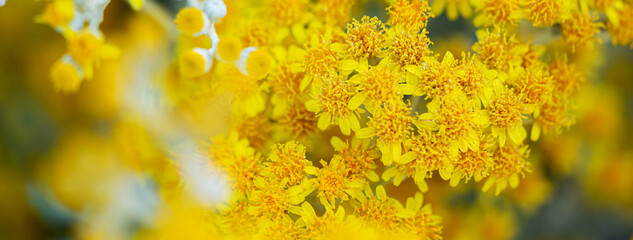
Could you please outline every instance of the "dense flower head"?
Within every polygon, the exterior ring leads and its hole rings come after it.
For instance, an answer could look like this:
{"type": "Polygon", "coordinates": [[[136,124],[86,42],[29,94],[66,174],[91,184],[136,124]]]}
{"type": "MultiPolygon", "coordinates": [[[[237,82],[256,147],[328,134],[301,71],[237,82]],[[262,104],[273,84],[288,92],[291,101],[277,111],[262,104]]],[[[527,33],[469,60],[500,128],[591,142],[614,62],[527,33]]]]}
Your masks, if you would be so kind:
{"type": "Polygon", "coordinates": [[[425,95],[425,98],[431,98],[433,99],[442,97],[455,90],[458,88],[460,72],[457,66],[459,61],[453,57],[452,53],[447,52],[442,59],[442,61],[440,61],[435,58],[426,58],[425,65],[421,72],[419,82],[416,91],[416,95],[425,95]]]}
{"type": "Polygon", "coordinates": [[[513,89],[517,95],[521,96],[522,103],[531,104],[541,104],[551,97],[553,90],[553,77],[546,70],[541,67],[535,66],[527,69],[519,75],[517,80],[513,83],[514,87],[513,89]]]}
{"type": "Polygon", "coordinates": [[[294,104],[296,105],[291,105],[287,113],[286,113],[280,118],[279,122],[285,126],[289,126],[289,130],[293,137],[299,139],[307,136],[317,131],[317,119],[313,113],[307,110],[304,104],[294,104]]]}
{"type": "Polygon", "coordinates": [[[307,50],[307,54],[305,56],[304,65],[306,75],[322,78],[330,77],[336,74],[336,68],[338,67],[338,63],[339,57],[337,53],[331,49],[329,39],[326,39],[322,36],[320,41],[317,40],[313,42],[307,50]]]}
{"type": "Polygon", "coordinates": [[[496,195],[502,190],[505,189],[508,184],[510,187],[515,188],[519,185],[519,177],[524,177],[526,172],[530,172],[530,163],[525,160],[529,156],[529,151],[525,145],[507,145],[506,146],[500,147],[493,151],[492,158],[494,164],[489,177],[484,187],[484,191],[490,188],[493,184],[496,185],[496,195]]]}
{"type": "Polygon", "coordinates": [[[378,186],[376,189],[376,193],[375,197],[371,190],[365,190],[365,199],[362,199],[360,204],[354,209],[354,215],[371,225],[390,230],[393,230],[397,228],[401,221],[397,214],[399,210],[395,200],[387,196],[383,186],[378,186]]]}
{"type": "Polygon", "coordinates": [[[478,32],[479,41],[473,45],[472,49],[477,55],[479,60],[490,68],[506,72],[521,64],[521,54],[525,52],[525,49],[519,43],[515,36],[516,35],[509,35],[505,29],[497,28],[492,31],[487,29],[482,32],[478,32]]]}
{"type": "Polygon", "coordinates": [[[392,28],[390,31],[390,37],[388,50],[390,58],[401,66],[412,65],[420,65],[424,62],[424,58],[428,57],[431,54],[430,45],[433,44],[427,36],[427,32],[424,28],[420,32],[408,30],[404,30],[398,31],[392,28]]]}
{"type": "Polygon", "coordinates": [[[422,175],[426,176],[426,172],[431,172],[439,170],[444,177],[446,173],[450,173],[452,170],[453,163],[456,159],[456,152],[451,152],[450,142],[448,138],[444,135],[439,134],[438,132],[429,130],[424,128],[418,129],[418,134],[413,136],[408,140],[407,144],[409,147],[409,151],[415,155],[416,172],[422,172],[422,175]]]}
{"type": "Polygon", "coordinates": [[[584,74],[577,69],[575,65],[568,62],[566,55],[559,55],[550,63],[549,68],[550,73],[553,78],[554,90],[556,94],[561,93],[563,97],[567,97],[571,96],[576,93],[580,88],[582,84],[585,80],[584,74]]]}
{"type": "Polygon", "coordinates": [[[370,119],[371,128],[372,126],[375,130],[375,135],[379,137],[383,141],[387,142],[398,141],[403,141],[408,134],[414,118],[411,115],[411,109],[409,105],[401,102],[391,102],[393,103],[386,104],[385,107],[380,109],[378,113],[370,119]]]}
{"type": "Polygon", "coordinates": [[[488,26],[493,24],[504,25],[515,25],[518,21],[520,14],[521,2],[516,0],[484,0],[481,8],[482,14],[474,19],[475,25],[483,25],[488,26]]]}
{"type": "Polygon", "coordinates": [[[615,22],[609,22],[607,25],[607,29],[611,37],[613,44],[622,45],[626,45],[633,46],[633,30],[633,6],[627,5],[621,9],[617,10],[617,14],[619,21],[615,22]]]}
{"type": "Polygon", "coordinates": [[[403,94],[400,88],[401,77],[396,72],[389,70],[388,66],[380,67],[372,67],[367,71],[361,74],[359,88],[362,94],[366,95],[366,98],[370,100],[374,104],[379,106],[401,98],[403,94]]]}
{"type": "Polygon", "coordinates": [[[560,21],[567,17],[565,11],[568,10],[565,5],[565,1],[559,0],[529,0],[526,5],[528,17],[534,26],[548,26],[560,21]]]}
{"type": "Polygon", "coordinates": [[[283,26],[289,26],[299,22],[306,12],[308,2],[304,0],[270,0],[265,1],[268,6],[268,13],[273,19],[276,24],[283,26]]]}
{"type": "Polygon", "coordinates": [[[267,162],[268,171],[270,171],[270,177],[279,181],[285,180],[290,186],[298,185],[307,177],[304,171],[305,167],[312,166],[311,162],[306,159],[305,154],[305,147],[297,142],[293,141],[290,141],[284,144],[278,144],[274,146],[268,158],[270,162],[267,162]]]}
{"type": "Polygon", "coordinates": [[[427,0],[397,0],[392,3],[387,9],[389,16],[389,23],[393,26],[399,26],[411,29],[415,31],[426,27],[428,19],[433,17],[433,15],[430,11],[427,0]]]}
{"type": "Polygon", "coordinates": [[[347,31],[345,41],[349,45],[348,52],[355,58],[370,58],[379,54],[384,47],[385,43],[384,27],[380,20],[375,17],[371,18],[364,16],[360,22],[354,18],[351,23],[347,25],[347,31]]]}
{"type": "Polygon", "coordinates": [[[576,13],[567,20],[562,23],[561,28],[561,32],[566,43],[570,45],[573,52],[577,49],[581,49],[585,47],[589,47],[594,46],[595,42],[599,41],[596,37],[603,25],[595,20],[598,19],[597,15],[593,15],[584,13],[576,13]]]}
{"type": "Polygon", "coordinates": [[[467,151],[460,151],[455,165],[455,169],[451,181],[451,185],[456,185],[459,178],[463,178],[466,182],[473,178],[477,182],[489,175],[489,173],[493,165],[490,149],[492,144],[492,139],[487,135],[479,133],[479,148],[474,150],[469,148],[467,151]]]}

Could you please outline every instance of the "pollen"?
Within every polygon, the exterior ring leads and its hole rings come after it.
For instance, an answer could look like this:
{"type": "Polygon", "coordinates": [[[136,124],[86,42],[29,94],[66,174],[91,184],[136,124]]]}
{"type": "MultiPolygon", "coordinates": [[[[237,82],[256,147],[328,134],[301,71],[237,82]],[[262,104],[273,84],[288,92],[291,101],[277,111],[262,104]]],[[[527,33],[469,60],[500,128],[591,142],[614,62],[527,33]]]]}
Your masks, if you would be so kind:
{"type": "Polygon", "coordinates": [[[431,53],[429,46],[433,44],[427,36],[427,31],[423,28],[420,32],[410,31],[401,31],[391,38],[389,45],[390,58],[400,65],[402,67],[408,65],[421,65],[425,57],[428,57],[431,53]]]}
{"type": "Polygon", "coordinates": [[[277,25],[285,26],[289,26],[300,21],[306,11],[307,6],[307,2],[304,0],[270,0],[269,3],[269,8],[268,13],[273,17],[274,21],[277,25]]]}
{"type": "Polygon", "coordinates": [[[528,118],[522,115],[522,113],[525,110],[522,102],[520,97],[509,91],[505,91],[507,92],[500,93],[492,102],[489,109],[490,117],[490,123],[499,128],[512,128],[521,125],[522,119],[528,118]]]}
{"type": "Polygon", "coordinates": [[[101,45],[101,41],[94,34],[85,31],[77,35],[69,38],[68,41],[68,51],[71,56],[81,65],[91,63],[98,57],[100,50],[101,45]]]}
{"type": "Polygon", "coordinates": [[[550,26],[560,20],[563,9],[563,3],[559,0],[529,0],[526,5],[528,16],[535,27],[536,26],[550,26]]]}
{"type": "Polygon", "coordinates": [[[273,64],[273,60],[266,48],[258,48],[258,49],[250,53],[246,61],[246,70],[249,76],[255,79],[260,79],[266,76],[269,72],[273,64]]]}
{"type": "MultiPolygon", "coordinates": [[[[231,36],[224,36],[219,42],[217,48],[217,53],[220,58],[224,61],[233,62],[237,60],[240,56],[240,54],[243,48],[241,40],[239,38],[231,36]]],[[[209,37],[204,37],[207,39],[209,37]]]]}
{"type": "Polygon", "coordinates": [[[457,69],[457,61],[450,52],[447,52],[441,62],[434,58],[427,58],[425,70],[422,74],[419,81],[416,92],[417,95],[426,95],[424,99],[432,99],[444,96],[451,92],[459,87],[459,77],[457,69]]]}
{"type": "Polygon", "coordinates": [[[393,71],[389,71],[387,67],[373,67],[363,74],[360,86],[359,88],[366,94],[368,98],[378,105],[382,105],[388,102],[398,99],[402,97],[399,86],[400,79],[393,71]]]}
{"type": "Polygon", "coordinates": [[[297,142],[293,141],[290,141],[284,144],[276,144],[272,149],[268,157],[269,161],[267,165],[271,172],[272,178],[280,181],[283,179],[287,179],[289,186],[294,186],[300,184],[306,177],[304,170],[305,167],[313,165],[305,157],[305,147],[297,142]]]}
{"type": "Polygon", "coordinates": [[[430,10],[431,10],[426,0],[397,0],[391,5],[387,9],[389,16],[389,23],[393,26],[400,26],[411,29],[415,31],[426,27],[427,25],[428,19],[434,17],[430,10]]]}
{"type": "Polygon", "coordinates": [[[571,18],[566,21],[561,25],[561,29],[562,35],[566,43],[570,45],[573,51],[580,48],[593,46],[594,42],[598,42],[596,35],[600,32],[600,28],[603,27],[603,23],[595,22],[598,20],[597,15],[592,15],[580,13],[575,13],[571,18]]]}
{"type": "Polygon", "coordinates": [[[377,17],[369,18],[368,16],[364,16],[360,22],[355,19],[353,19],[351,23],[347,25],[347,33],[345,37],[345,41],[349,46],[348,50],[354,58],[358,59],[363,58],[370,58],[377,55],[385,46],[385,42],[384,27],[381,22],[377,17]]]}
{"type": "Polygon", "coordinates": [[[413,121],[411,114],[411,109],[409,105],[401,102],[394,102],[385,105],[377,116],[370,118],[371,125],[375,130],[376,135],[383,141],[390,142],[396,142],[404,140],[408,134],[411,128],[411,124],[413,121]]]}
{"type": "Polygon", "coordinates": [[[50,73],[50,77],[53,83],[54,89],[61,92],[66,93],[70,93],[75,92],[78,90],[82,80],[78,71],[72,64],[62,61],[58,61],[52,66],[50,73]]]}
{"type": "Polygon", "coordinates": [[[200,32],[204,30],[205,20],[205,14],[201,10],[194,7],[189,7],[181,10],[177,15],[175,21],[175,25],[176,23],[178,29],[186,34],[193,35],[200,32]]]}

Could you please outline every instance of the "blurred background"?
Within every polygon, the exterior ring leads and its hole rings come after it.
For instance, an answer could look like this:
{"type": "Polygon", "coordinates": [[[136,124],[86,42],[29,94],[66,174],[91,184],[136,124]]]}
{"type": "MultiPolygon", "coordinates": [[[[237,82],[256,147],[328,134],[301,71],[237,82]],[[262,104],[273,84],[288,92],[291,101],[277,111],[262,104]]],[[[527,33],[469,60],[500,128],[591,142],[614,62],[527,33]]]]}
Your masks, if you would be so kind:
{"type": "MultiPolygon", "coordinates": [[[[172,168],[165,159],[174,154],[172,148],[185,135],[221,132],[228,120],[199,127],[206,117],[185,110],[158,106],[180,104],[185,100],[173,96],[165,105],[162,99],[172,91],[183,91],[196,95],[195,90],[189,89],[186,82],[169,82],[169,72],[177,36],[173,24],[174,15],[184,3],[180,1],[150,1],[142,12],[134,12],[125,1],[113,0],[106,9],[101,29],[109,42],[122,50],[121,59],[103,62],[92,80],[83,83],[79,92],[67,95],[54,91],[49,76],[49,69],[65,51],[65,39],[49,26],[35,23],[34,17],[42,13],[45,1],[10,0],[0,10],[0,239],[72,239],[78,236],[77,232],[116,232],[113,238],[128,238],[155,218],[160,204],[155,186],[171,180],[167,177],[155,178],[156,173],[170,173],[172,168]]],[[[590,51],[578,52],[570,56],[589,77],[578,96],[576,124],[556,136],[545,136],[536,143],[530,143],[533,170],[516,190],[503,192],[500,196],[482,192],[476,184],[465,184],[453,189],[441,180],[431,183],[431,192],[424,199],[432,204],[435,213],[443,217],[444,239],[633,239],[633,49],[613,45],[606,39],[601,45],[590,51]]],[[[429,20],[428,29],[434,53],[469,51],[476,39],[475,31],[469,19],[448,20],[444,14],[429,20]]],[[[557,27],[544,29],[522,28],[521,36],[538,44],[545,44],[549,50],[563,48],[557,27]]],[[[368,0],[361,3],[354,16],[376,16],[386,22],[385,2],[368,0]]],[[[222,119],[229,109],[215,109],[213,117],[222,119]]],[[[406,180],[401,188],[416,188],[412,180],[406,180]]],[[[91,233],[78,235],[90,239],[91,233]]]]}

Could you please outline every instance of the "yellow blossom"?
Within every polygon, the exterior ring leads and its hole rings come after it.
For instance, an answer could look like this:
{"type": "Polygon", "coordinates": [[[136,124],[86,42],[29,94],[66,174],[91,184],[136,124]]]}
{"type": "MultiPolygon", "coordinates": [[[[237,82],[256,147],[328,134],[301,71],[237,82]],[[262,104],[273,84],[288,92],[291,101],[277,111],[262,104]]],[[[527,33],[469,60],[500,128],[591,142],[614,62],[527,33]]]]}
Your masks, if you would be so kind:
{"type": "Polygon", "coordinates": [[[504,87],[498,87],[495,91],[496,95],[492,100],[488,109],[489,112],[491,128],[493,137],[498,138],[499,144],[501,146],[505,146],[507,137],[515,144],[519,144],[524,140],[527,135],[522,123],[522,119],[528,118],[522,114],[532,112],[533,107],[522,102],[521,97],[508,90],[504,90],[504,87]]]}
{"type": "Polygon", "coordinates": [[[391,165],[393,161],[399,161],[402,151],[402,144],[412,128],[413,118],[411,115],[411,111],[410,104],[399,101],[395,101],[384,106],[384,108],[378,108],[375,112],[373,117],[371,117],[367,127],[356,131],[356,137],[361,138],[378,137],[377,144],[382,154],[381,161],[387,166],[391,165]]]}
{"type": "Polygon", "coordinates": [[[266,162],[267,169],[265,175],[268,177],[277,181],[281,181],[285,180],[289,186],[295,186],[301,184],[303,180],[307,179],[307,174],[304,172],[306,167],[312,166],[312,163],[305,158],[305,148],[306,147],[294,141],[290,141],[284,144],[278,144],[274,146],[268,157],[268,162],[266,162]]]}
{"type": "Polygon", "coordinates": [[[387,9],[389,15],[389,19],[388,23],[394,26],[398,26],[416,31],[426,27],[428,19],[433,17],[433,14],[429,11],[431,10],[426,0],[395,0],[387,9]]]}
{"type": "Polygon", "coordinates": [[[525,160],[529,154],[528,146],[520,145],[514,145],[510,144],[505,146],[496,148],[492,153],[493,166],[491,170],[490,175],[483,187],[483,191],[487,191],[494,185],[496,185],[495,194],[497,195],[509,185],[513,188],[516,188],[519,184],[519,177],[524,177],[526,172],[530,172],[530,163],[525,160]]]}
{"type": "Polygon", "coordinates": [[[599,32],[600,34],[600,29],[604,27],[602,23],[597,22],[597,15],[593,15],[586,13],[576,13],[570,18],[562,23],[561,28],[562,35],[566,43],[570,45],[573,53],[577,49],[581,49],[585,47],[592,47],[595,43],[599,43],[601,41],[595,37],[599,32]]]}
{"type": "Polygon", "coordinates": [[[370,18],[364,15],[360,22],[354,18],[351,23],[347,25],[347,31],[345,41],[348,46],[347,50],[355,59],[368,58],[378,56],[383,49],[385,44],[384,26],[377,17],[370,18]]]}
{"type": "Polygon", "coordinates": [[[364,182],[353,178],[348,178],[348,173],[342,157],[336,155],[327,163],[321,159],[322,168],[318,169],[314,167],[310,167],[306,168],[306,172],[312,175],[316,176],[315,185],[319,202],[329,209],[333,209],[338,198],[341,201],[345,201],[349,200],[349,196],[356,198],[362,197],[362,192],[361,192],[364,182]]]}
{"type": "Polygon", "coordinates": [[[348,105],[355,93],[353,85],[347,81],[339,78],[325,80],[318,92],[312,94],[313,99],[309,100],[305,103],[308,110],[312,112],[315,112],[318,117],[317,125],[319,129],[324,130],[332,123],[338,124],[343,134],[347,135],[351,134],[351,130],[355,131],[359,129],[360,125],[357,114],[358,110],[349,109],[348,105]]]}
{"type": "Polygon", "coordinates": [[[464,18],[469,18],[473,15],[473,10],[469,0],[434,0],[431,6],[432,11],[435,16],[440,15],[445,9],[448,20],[456,20],[460,14],[464,18]]]}

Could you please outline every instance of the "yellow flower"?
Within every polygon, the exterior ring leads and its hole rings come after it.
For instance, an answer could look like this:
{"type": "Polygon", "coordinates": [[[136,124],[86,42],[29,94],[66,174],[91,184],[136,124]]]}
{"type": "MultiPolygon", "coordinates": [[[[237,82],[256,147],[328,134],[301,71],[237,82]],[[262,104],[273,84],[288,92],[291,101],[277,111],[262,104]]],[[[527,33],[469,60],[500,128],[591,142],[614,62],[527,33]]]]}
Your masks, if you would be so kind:
{"type": "Polygon", "coordinates": [[[488,117],[485,111],[477,108],[475,100],[468,99],[462,92],[456,91],[450,93],[442,98],[437,98],[427,104],[428,112],[419,116],[420,125],[429,126],[430,128],[439,130],[438,134],[446,136],[451,143],[451,148],[458,148],[462,151],[470,150],[478,151],[479,147],[479,139],[477,135],[477,130],[485,128],[488,124],[488,117]]]}
{"type": "Polygon", "coordinates": [[[284,144],[276,144],[273,148],[268,157],[268,162],[265,163],[267,168],[264,174],[267,177],[276,181],[286,181],[289,186],[293,186],[300,185],[307,177],[305,170],[306,167],[312,166],[312,163],[305,158],[305,147],[297,142],[293,141],[290,141],[284,144]]]}
{"type": "Polygon", "coordinates": [[[401,67],[409,65],[416,65],[418,66],[423,64],[425,58],[429,56],[433,52],[428,48],[433,44],[427,36],[428,33],[424,27],[420,32],[402,29],[398,31],[397,28],[390,28],[387,33],[389,37],[388,51],[390,59],[401,67]]]}
{"type": "Polygon", "coordinates": [[[253,239],[274,239],[285,240],[304,239],[305,233],[305,229],[299,227],[289,218],[281,218],[273,220],[267,219],[262,219],[258,224],[258,234],[253,239]]]}
{"type": "Polygon", "coordinates": [[[267,76],[274,64],[274,61],[267,48],[261,48],[249,47],[242,50],[239,57],[235,63],[236,68],[240,70],[241,73],[254,79],[257,80],[261,79],[267,76]]]}
{"type": "Polygon", "coordinates": [[[537,141],[541,134],[546,134],[552,132],[555,134],[559,134],[561,130],[561,127],[568,126],[572,123],[573,119],[569,115],[568,108],[563,100],[556,96],[543,103],[540,107],[541,109],[539,114],[534,116],[534,123],[531,130],[531,141],[537,141]]]}
{"type": "Polygon", "coordinates": [[[528,51],[528,49],[525,45],[521,45],[514,35],[508,36],[507,30],[500,28],[496,28],[491,32],[489,29],[477,31],[478,42],[473,45],[472,49],[480,61],[491,69],[498,70],[502,73],[513,75],[522,64],[522,55],[528,51]]]}
{"type": "Polygon", "coordinates": [[[354,214],[358,219],[363,221],[371,226],[379,229],[392,230],[396,230],[401,222],[400,213],[403,209],[402,204],[393,198],[387,196],[384,186],[380,185],[376,187],[376,196],[369,187],[370,186],[365,187],[365,198],[359,198],[360,204],[354,208],[354,214]]]}
{"type": "Polygon", "coordinates": [[[74,18],[75,6],[72,0],[56,0],[49,3],[46,7],[42,16],[37,17],[36,20],[50,25],[56,27],[63,27],[67,26],[70,21],[74,18]]]}
{"type": "Polygon", "coordinates": [[[392,3],[387,9],[389,15],[389,19],[388,23],[394,27],[398,26],[409,29],[413,30],[414,32],[426,27],[428,19],[434,17],[430,10],[431,10],[426,0],[397,0],[392,3]]]}
{"type": "Polygon", "coordinates": [[[376,158],[374,150],[374,146],[370,146],[369,139],[364,139],[352,138],[351,142],[344,142],[338,137],[335,136],[331,138],[330,142],[341,158],[343,163],[346,167],[348,178],[355,179],[357,180],[366,178],[373,182],[377,182],[379,178],[377,174],[374,170],[376,166],[374,162],[376,158]]]}
{"type": "Polygon", "coordinates": [[[338,124],[343,134],[347,135],[351,134],[351,130],[357,131],[361,127],[358,118],[358,110],[349,109],[348,105],[350,101],[355,94],[354,87],[351,83],[340,78],[328,79],[324,80],[317,92],[312,94],[313,99],[306,101],[306,107],[309,111],[317,113],[318,118],[317,123],[318,129],[325,130],[331,123],[338,124]]]}
{"type": "Polygon", "coordinates": [[[492,145],[490,136],[478,132],[478,136],[480,144],[477,150],[468,149],[467,151],[460,151],[455,166],[450,182],[451,186],[456,186],[462,178],[467,182],[473,177],[475,182],[479,182],[483,178],[489,175],[492,165],[492,161],[490,149],[492,145]]]}
{"type": "Polygon", "coordinates": [[[532,106],[526,104],[521,101],[521,97],[508,90],[499,83],[495,83],[496,87],[495,89],[496,95],[491,102],[488,109],[490,118],[491,129],[493,137],[498,138],[500,147],[506,145],[506,138],[509,137],[512,142],[519,145],[525,138],[527,134],[522,124],[522,119],[528,118],[522,114],[532,112],[532,106]]]}
{"type": "Polygon", "coordinates": [[[266,105],[266,97],[264,94],[264,90],[266,89],[266,85],[257,81],[256,79],[242,74],[238,69],[232,66],[231,66],[222,73],[224,78],[221,84],[226,90],[234,96],[234,101],[233,106],[236,110],[241,111],[250,117],[252,117],[263,111],[266,105]]]}
{"type": "Polygon", "coordinates": [[[423,192],[429,190],[424,178],[431,177],[431,173],[437,170],[442,178],[446,180],[450,179],[458,153],[456,148],[451,148],[448,140],[445,135],[440,135],[436,132],[419,126],[418,131],[418,135],[411,136],[406,143],[407,152],[396,162],[395,166],[386,170],[382,175],[382,179],[386,181],[394,177],[393,183],[396,187],[407,177],[412,177],[417,186],[423,192]]]}
{"type": "Polygon", "coordinates": [[[562,23],[561,28],[561,32],[565,42],[571,46],[572,52],[576,52],[576,49],[589,48],[593,47],[595,43],[600,43],[600,39],[596,38],[596,36],[604,26],[602,23],[595,21],[598,20],[598,16],[594,14],[584,13],[576,13],[570,18],[562,23]]]}
{"type": "Polygon", "coordinates": [[[565,20],[569,17],[570,11],[569,1],[559,0],[529,0],[526,4],[527,16],[534,26],[550,26],[556,23],[559,23],[565,20]]]}
{"type": "MultiPolygon", "coordinates": [[[[553,77],[544,69],[540,66],[535,66],[528,68],[519,75],[517,80],[512,85],[514,86],[513,90],[516,95],[521,97],[521,101],[526,104],[539,105],[551,98],[554,89],[553,82],[553,77]]],[[[538,111],[538,107],[534,110],[538,111]]]]}
{"type": "Polygon", "coordinates": [[[360,22],[355,19],[347,25],[347,29],[345,37],[345,41],[347,44],[347,51],[351,54],[354,59],[370,58],[375,56],[379,56],[385,45],[384,27],[381,21],[377,17],[369,18],[368,16],[364,16],[360,22]]]}
{"type": "Polygon", "coordinates": [[[352,178],[348,178],[348,172],[341,156],[336,155],[330,160],[329,164],[322,160],[321,161],[322,168],[319,169],[315,167],[307,167],[306,171],[308,174],[316,176],[315,185],[319,202],[329,209],[333,209],[338,198],[341,201],[345,201],[349,200],[348,194],[354,198],[362,197],[363,182],[352,178]]]}
{"type": "Polygon", "coordinates": [[[268,14],[271,16],[276,24],[282,26],[289,26],[294,24],[300,21],[306,13],[308,5],[306,0],[266,0],[268,14]]]}
{"type": "Polygon", "coordinates": [[[329,28],[320,39],[314,35],[311,38],[309,46],[303,62],[303,70],[305,70],[306,77],[313,78],[317,78],[318,80],[332,77],[337,74],[337,69],[339,65],[339,55],[331,48],[332,36],[332,32],[329,28]]]}
{"type": "Polygon", "coordinates": [[[287,214],[292,206],[300,204],[311,191],[306,191],[305,186],[299,185],[286,188],[287,182],[286,184],[287,179],[282,179],[280,182],[271,178],[257,178],[254,182],[258,190],[253,191],[249,196],[248,213],[256,218],[261,220],[266,219],[277,220],[283,218],[290,220],[290,216],[287,214]]]}
{"type": "Polygon", "coordinates": [[[300,139],[317,132],[317,119],[313,113],[307,110],[304,103],[299,102],[293,105],[289,106],[289,110],[279,119],[279,123],[280,123],[289,130],[288,131],[294,139],[300,139]]]}
{"type": "Polygon", "coordinates": [[[367,127],[356,131],[356,137],[361,138],[378,137],[377,144],[382,154],[381,160],[385,166],[391,165],[393,161],[399,161],[402,151],[402,144],[412,128],[413,117],[411,115],[411,111],[410,104],[399,101],[395,101],[388,104],[385,104],[383,108],[378,108],[375,112],[373,117],[371,117],[367,127]]]}
{"type": "Polygon", "coordinates": [[[301,206],[299,214],[301,217],[295,222],[299,226],[305,226],[306,231],[307,235],[305,237],[308,239],[327,239],[327,237],[332,235],[334,231],[341,227],[345,225],[344,218],[345,220],[345,211],[343,207],[338,207],[336,211],[332,209],[326,208],[325,213],[321,216],[317,216],[317,215],[313,207],[308,203],[304,202],[301,206]]]}
{"type": "Polygon", "coordinates": [[[182,53],[179,57],[179,68],[182,75],[189,77],[197,77],[202,75],[206,73],[210,70],[212,63],[212,59],[207,49],[199,48],[195,48],[188,51],[182,53]]]}
{"type": "Polygon", "coordinates": [[[195,36],[200,35],[204,32],[210,27],[211,23],[207,15],[201,10],[197,8],[193,7],[188,7],[180,10],[176,17],[175,22],[176,25],[179,30],[189,35],[195,36]]]}
{"type": "Polygon", "coordinates": [[[617,10],[618,21],[610,21],[607,25],[607,29],[611,37],[613,44],[618,45],[628,45],[633,49],[633,6],[627,5],[621,9],[617,10]]]}
{"type": "Polygon", "coordinates": [[[579,90],[582,85],[586,80],[584,74],[577,69],[575,65],[568,63],[567,55],[557,55],[554,60],[550,63],[549,68],[550,75],[553,77],[554,86],[554,90],[555,94],[562,94],[561,97],[566,98],[572,97],[579,90]]]}
{"type": "Polygon", "coordinates": [[[249,144],[254,148],[258,149],[264,145],[269,139],[271,129],[270,122],[264,114],[260,113],[252,117],[241,115],[234,116],[238,119],[234,121],[236,123],[234,129],[236,129],[240,137],[240,138],[248,140],[249,144]]]}
{"type": "Polygon", "coordinates": [[[447,94],[459,88],[459,84],[458,80],[461,73],[457,67],[458,61],[453,57],[452,53],[447,51],[444,56],[441,62],[435,57],[429,57],[425,59],[424,66],[410,66],[406,69],[419,77],[418,83],[408,83],[416,86],[416,89],[414,93],[415,96],[425,96],[425,99],[433,99],[445,96],[447,94]]]}
{"type": "Polygon", "coordinates": [[[517,0],[475,0],[474,4],[481,13],[476,16],[473,20],[473,24],[476,26],[482,26],[487,27],[493,25],[501,26],[508,25],[515,25],[522,18],[524,14],[521,10],[521,2],[517,0]]]}
{"type": "Polygon", "coordinates": [[[488,191],[493,185],[496,185],[495,194],[497,195],[509,185],[513,188],[516,188],[519,184],[519,176],[524,177],[526,172],[531,172],[530,167],[530,163],[525,160],[529,154],[528,146],[518,145],[508,144],[510,145],[501,146],[494,150],[492,156],[493,166],[490,172],[490,175],[483,187],[484,192],[488,191]]]}
{"type": "Polygon", "coordinates": [[[371,113],[378,107],[393,101],[400,101],[404,95],[413,93],[414,86],[404,83],[405,78],[397,71],[389,66],[389,59],[383,59],[378,66],[369,68],[369,70],[362,72],[349,79],[352,84],[358,85],[358,90],[360,90],[349,102],[348,107],[351,109],[357,109],[362,103],[371,113]]]}
{"type": "Polygon", "coordinates": [[[350,13],[352,8],[355,4],[357,0],[319,0],[313,8],[316,16],[320,16],[318,19],[326,25],[331,26],[340,26],[349,21],[351,17],[350,13]]]}
{"type": "Polygon", "coordinates": [[[492,90],[489,86],[497,76],[497,71],[487,69],[481,62],[477,60],[475,55],[462,53],[462,59],[458,68],[461,73],[458,77],[458,81],[461,86],[461,90],[465,93],[467,97],[472,98],[481,99],[476,101],[478,106],[480,101],[485,107],[493,94],[492,90]]]}
{"type": "Polygon", "coordinates": [[[61,92],[66,93],[72,93],[77,91],[82,81],[82,76],[80,71],[69,59],[68,61],[60,60],[55,63],[52,67],[50,71],[50,78],[53,83],[54,89],[61,92]]]}
{"type": "MultiPolygon", "coordinates": [[[[232,62],[237,61],[243,48],[242,43],[240,39],[234,36],[223,36],[218,43],[216,55],[220,61],[227,62],[232,62]]],[[[205,36],[200,36],[204,39],[208,40],[209,38],[205,36]]],[[[208,46],[209,49],[213,46],[208,46]]]]}
{"type": "Polygon", "coordinates": [[[427,204],[423,206],[423,197],[420,192],[416,192],[414,196],[406,199],[406,210],[414,212],[414,216],[403,218],[402,221],[402,225],[404,230],[412,235],[421,239],[432,240],[442,240],[442,233],[441,218],[438,216],[433,214],[431,210],[431,205],[427,204]]]}

